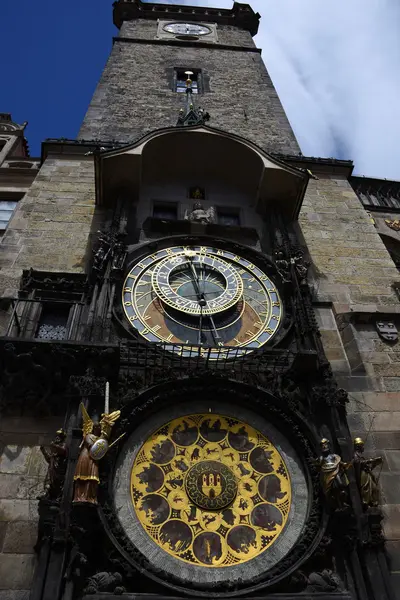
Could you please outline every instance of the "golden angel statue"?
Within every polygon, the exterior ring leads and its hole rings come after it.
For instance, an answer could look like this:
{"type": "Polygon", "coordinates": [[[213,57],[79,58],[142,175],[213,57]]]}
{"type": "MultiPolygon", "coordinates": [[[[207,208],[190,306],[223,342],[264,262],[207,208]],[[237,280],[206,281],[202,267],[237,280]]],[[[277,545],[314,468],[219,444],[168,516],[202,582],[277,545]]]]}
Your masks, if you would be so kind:
{"type": "Polygon", "coordinates": [[[320,479],[323,492],[328,501],[329,505],[334,509],[341,509],[348,506],[348,491],[349,481],[346,472],[352,464],[343,462],[340,456],[331,452],[330,443],[328,439],[324,438],[320,441],[321,455],[317,462],[320,472],[320,479]]]}
{"type": "Polygon", "coordinates": [[[379,477],[376,477],[373,471],[377,466],[382,465],[383,461],[382,457],[367,458],[363,455],[365,447],[364,440],[358,437],[354,439],[354,454],[353,463],[355,471],[356,480],[360,493],[364,509],[371,507],[378,507],[380,500],[379,477]]]}
{"type": "Polygon", "coordinates": [[[80,455],[77,462],[74,478],[74,503],[90,503],[97,504],[97,492],[99,481],[99,474],[98,461],[105,456],[109,447],[108,440],[110,436],[112,428],[120,415],[120,411],[115,411],[109,414],[103,414],[100,422],[93,422],[86,410],[85,406],[81,403],[81,409],[83,420],[83,436],[80,455]]]}

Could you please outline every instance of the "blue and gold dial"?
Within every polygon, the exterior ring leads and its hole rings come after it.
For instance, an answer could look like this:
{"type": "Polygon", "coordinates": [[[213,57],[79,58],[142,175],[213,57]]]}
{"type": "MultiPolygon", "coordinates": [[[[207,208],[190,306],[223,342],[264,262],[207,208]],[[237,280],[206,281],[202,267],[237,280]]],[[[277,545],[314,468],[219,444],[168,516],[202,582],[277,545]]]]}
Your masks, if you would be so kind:
{"type": "MultiPolygon", "coordinates": [[[[276,286],[263,271],[248,260],[229,251],[209,246],[176,246],[160,250],[144,258],[132,267],[126,278],[123,288],[122,300],[125,314],[131,325],[149,342],[166,342],[191,346],[196,345],[203,346],[212,357],[214,352],[221,356],[226,348],[226,356],[229,357],[229,349],[255,350],[270,342],[278,332],[282,317],[283,308],[276,286]]],[[[187,353],[183,346],[182,353],[187,353]]]]}

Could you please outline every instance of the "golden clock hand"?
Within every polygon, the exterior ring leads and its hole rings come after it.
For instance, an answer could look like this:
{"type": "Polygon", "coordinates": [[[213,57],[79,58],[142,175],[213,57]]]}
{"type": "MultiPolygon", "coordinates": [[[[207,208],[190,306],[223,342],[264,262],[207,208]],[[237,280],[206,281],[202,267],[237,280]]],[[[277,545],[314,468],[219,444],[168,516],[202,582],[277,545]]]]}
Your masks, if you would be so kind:
{"type": "MultiPolygon", "coordinates": [[[[193,264],[191,260],[189,259],[188,263],[185,263],[190,265],[193,276],[193,281],[195,285],[196,293],[198,293],[198,302],[202,312],[203,307],[207,307],[207,302],[205,298],[204,299],[204,294],[201,294],[198,276],[193,264]]],[[[218,340],[221,339],[216,328],[215,323],[212,316],[208,315],[211,323],[214,340],[218,346],[218,340]]]]}
{"type": "Polygon", "coordinates": [[[198,296],[198,302],[200,307],[204,307],[207,303],[205,299],[203,294],[201,293],[200,288],[199,281],[196,270],[191,260],[189,258],[189,262],[185,264],[189,264],[190,266],[193,277],[193,281],[196,292],[198,296]]]}

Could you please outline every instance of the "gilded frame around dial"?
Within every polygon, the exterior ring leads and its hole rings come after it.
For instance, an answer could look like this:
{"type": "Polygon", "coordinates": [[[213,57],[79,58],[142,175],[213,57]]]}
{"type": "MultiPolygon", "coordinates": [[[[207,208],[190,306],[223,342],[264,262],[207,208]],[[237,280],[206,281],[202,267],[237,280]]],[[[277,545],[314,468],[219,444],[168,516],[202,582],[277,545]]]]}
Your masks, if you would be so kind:
{"type": "Polygon", "coordinates": [[[181,349],[171,348],[183,356],[192,355],[191,346],[205,346],[198,351],[205,354],[211,359],[241,355],[271,343],[279,331],[283,316],[283,306],[277,287],[265,272],[249,260],[232,252],[217,247],[200,245],[182,246],[177,245],[151,253],[132,266],[126,277],[122,292],[122,303],[125,316],[131,327],[147,341],[182,345],[181,349]]]}

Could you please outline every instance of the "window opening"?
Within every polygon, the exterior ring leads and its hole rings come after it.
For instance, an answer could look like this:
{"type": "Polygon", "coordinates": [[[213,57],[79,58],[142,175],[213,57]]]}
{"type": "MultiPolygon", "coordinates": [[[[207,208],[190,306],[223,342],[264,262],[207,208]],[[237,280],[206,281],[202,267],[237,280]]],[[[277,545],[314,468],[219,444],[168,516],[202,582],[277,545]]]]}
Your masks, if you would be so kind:
{"type": "Polygon", "coordinates": [[[166,220],[177,220],[177,203],[173,202],[155,202],[153,209],[153,217],[156,218],[166,220]]]}
{"type": "Polygon", "coordinates": [[[199,86],[200,72],[193,72],[193,70],[188,68],[183,69],[178,69],[176,72],[176,92],[181,93],[185,93],[187,88],[186,82],[189,75],[186,75],[186,71],[192,71],[191,79],[192,81],[192,94],[199,94],[199,86]]]}
{"type": "Polygon", "coordinates": [[[68,338],[68,331],[67,327],[70,310],[70,305],[61,303],[50,303],[43,306],[37,329],[36,335],[35,337],[40,339],[57,340],[63,340],[68,338]]]}
{"type": "Polygon", "coordinates": [[[240,218],[238,209],[222,208],[217,208],[217,221],[219,225],[230,226],[240,226],[240,218]]]}
{"type": "Polygon", "coordinates": [[[10,220],[14,210],[17,204],[17,201],[7,200],[0,200],[0,230],[5,230],[10,220]]]}

